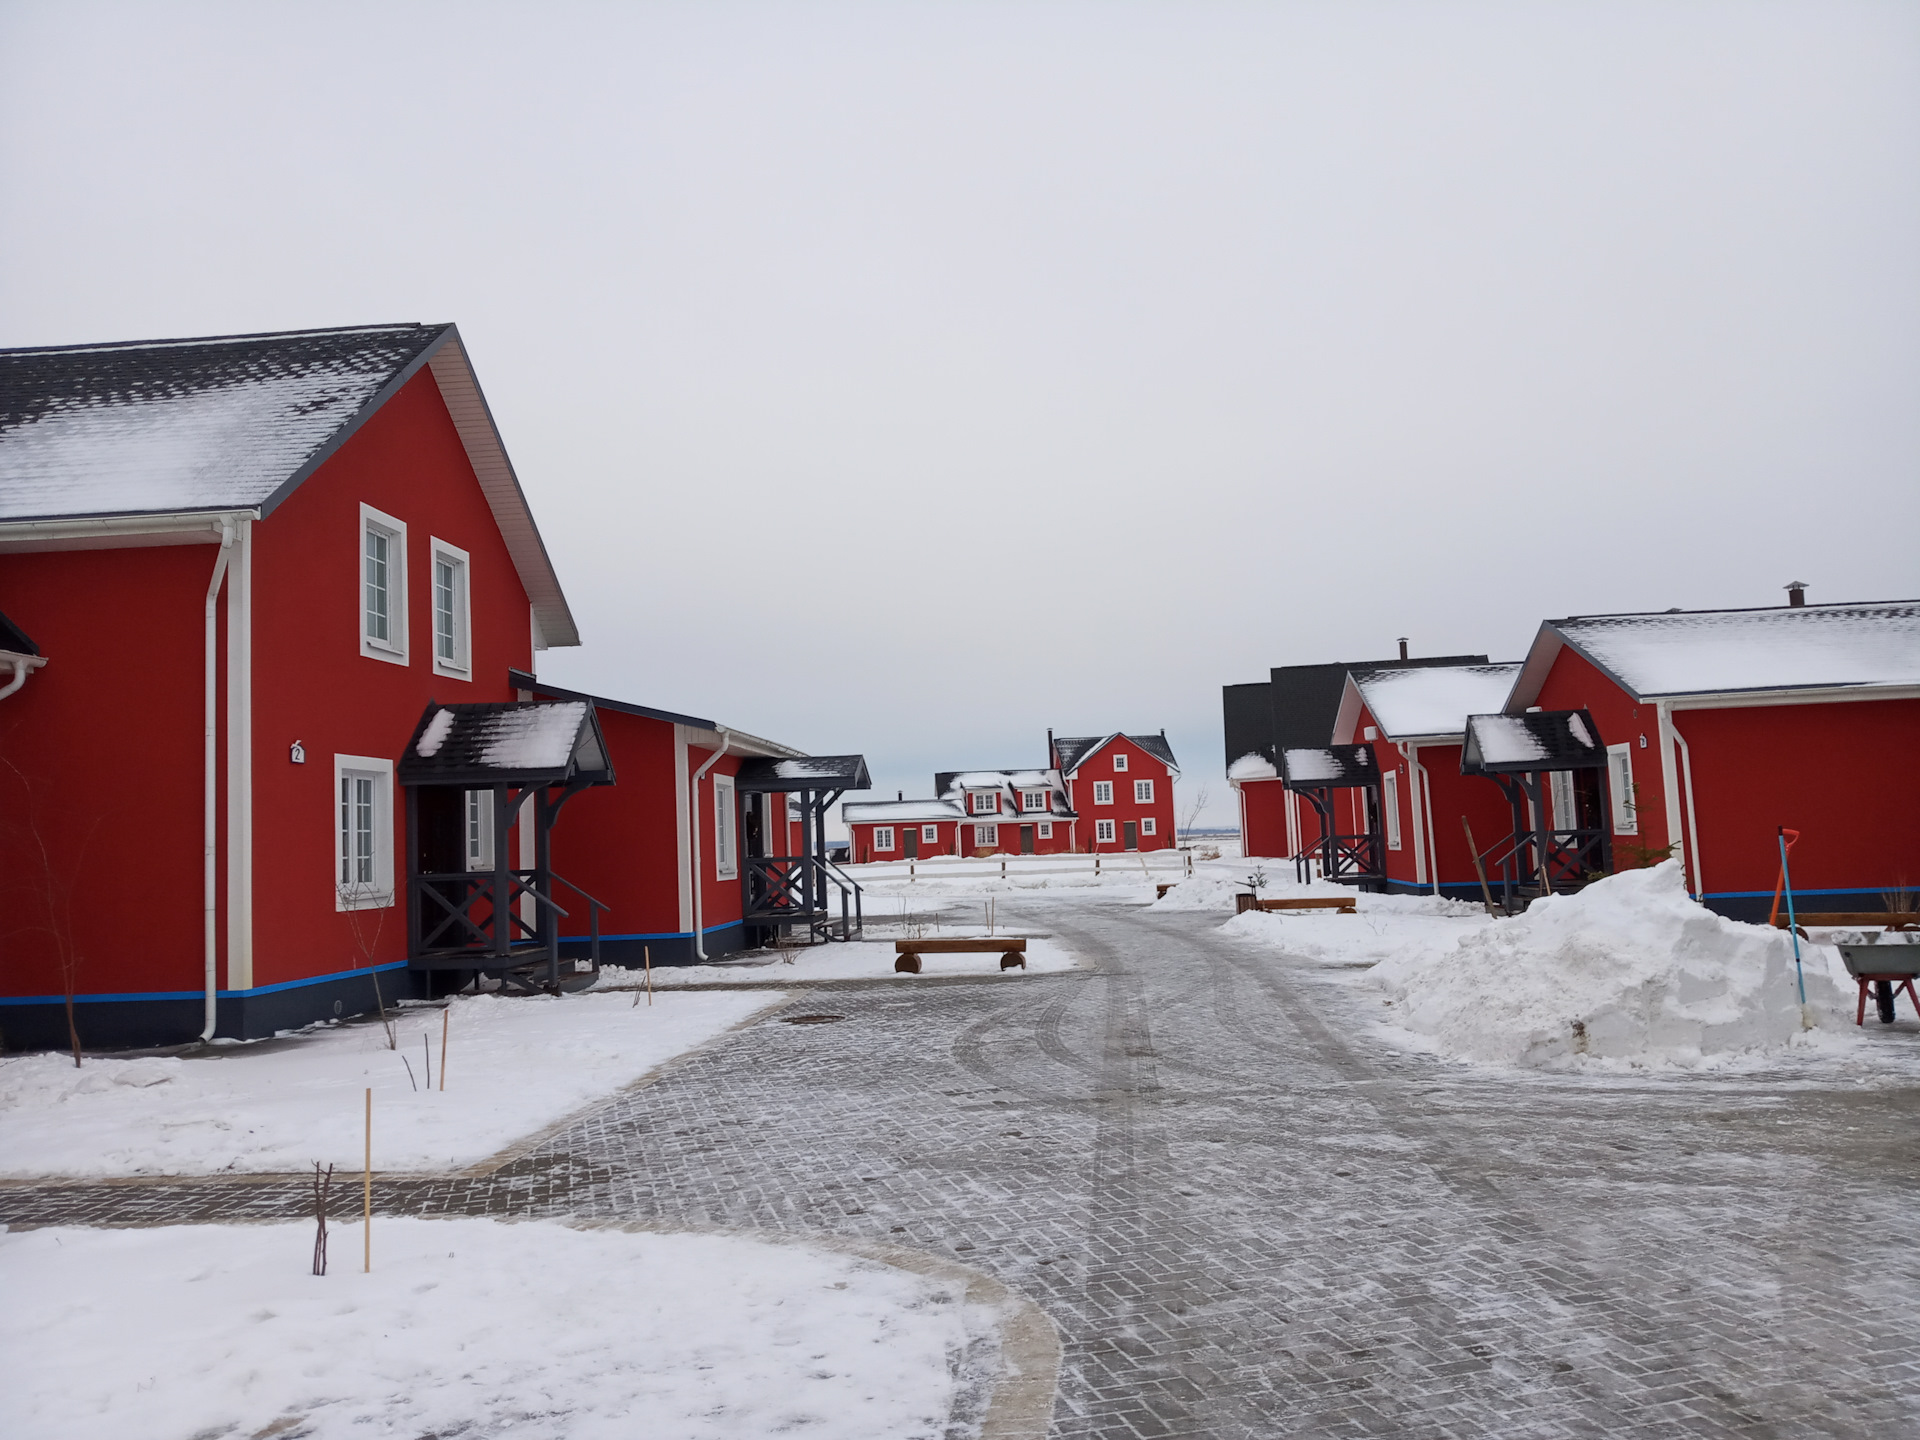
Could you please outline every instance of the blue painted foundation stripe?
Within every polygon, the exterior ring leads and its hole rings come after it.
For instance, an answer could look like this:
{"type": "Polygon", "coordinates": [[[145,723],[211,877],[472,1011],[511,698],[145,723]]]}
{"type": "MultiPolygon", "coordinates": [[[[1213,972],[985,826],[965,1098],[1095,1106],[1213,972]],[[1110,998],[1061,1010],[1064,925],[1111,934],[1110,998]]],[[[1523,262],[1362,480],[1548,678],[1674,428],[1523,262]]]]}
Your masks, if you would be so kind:
{"type": "MultiPolygon", "coordinates": [[[[216,999],[242,999],[360,976],[406,968],[406,961],[400,961],[372,967],[349,970],[240,990],[216,990],[216,999]]],[[[142,992],[107,994],[75,994],[74,1003],[116,1003],[191,1000],[203,1000],[205,991],[200,990],[168,992],[142,992]]],[[[0,997],[0,1005],[64,1004],[63,995],[0,997]]]]}
{"type": "MultiPolygon", "coordinates": [[[[603,934],[599,937],[602,942],[638,940],[647,941],[658,939],[691,939],[693,932],[667,932],[603,934]]],[[[741,926],[745,921],[736,920],[702,928],[703,935],[741,926]]],[[[561,935],[561,941],[568,943],[589,943],[592,937],[587,934],[561,935]]]]}
{"type": "MultiPolygon", "coordinates": [[[[1806,888],[1795,886],[1795,895],[1879,895],[1902,887],[1891,885],[1880,887],[1848,887],[1844,888],[1816,887],[1806,888]]],[[[1735,892],[1709,892],[1701,898],[1710,899],[1753,898],[1771,899],[1774,893],[1772,889],[1735,892]]]]}

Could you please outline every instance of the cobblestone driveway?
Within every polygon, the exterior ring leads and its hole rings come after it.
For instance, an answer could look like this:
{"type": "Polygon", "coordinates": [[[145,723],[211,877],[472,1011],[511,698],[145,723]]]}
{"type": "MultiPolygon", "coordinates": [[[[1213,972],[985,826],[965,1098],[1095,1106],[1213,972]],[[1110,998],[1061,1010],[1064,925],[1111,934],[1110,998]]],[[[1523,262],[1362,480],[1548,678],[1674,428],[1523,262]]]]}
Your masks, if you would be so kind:
{"type": "MultiPolygon", "coordinates": [[[[1025,1291],[1052,1314],[1066,1342],[1054,1433],[1064,1436],[1912,1436],[1920,1433],[1920,1267],[1906,1225],[1920,1196],[1920,1092],[1836,1088],[1804,1076],[1634,1081],[1476,1075],[1369,1045],[1355,1022],[1370,999],[1319,970],[1212,937],[1219,918],[1051,902],[1025,918],[1101,960],[1099,973],[811,991],[782,1013],[837,1013],[840,1023],[794,1026],[772,1019],[734,1033],[488,1177],[376,1185],[383,1210],[589,1216],[834,1233],[913,1245],[981,1267],[1025,1291]]],[[[284,1181],[0,1190],[0,1220],[125,1222],[299,1214],[303,1197],[284,1181]]]]}

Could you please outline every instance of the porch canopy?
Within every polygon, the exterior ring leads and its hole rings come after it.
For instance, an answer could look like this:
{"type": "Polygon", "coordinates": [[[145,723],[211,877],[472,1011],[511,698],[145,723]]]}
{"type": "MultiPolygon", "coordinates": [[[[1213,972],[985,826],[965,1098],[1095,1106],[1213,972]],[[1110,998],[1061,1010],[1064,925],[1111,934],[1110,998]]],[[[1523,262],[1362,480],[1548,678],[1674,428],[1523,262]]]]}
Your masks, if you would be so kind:
{"type": "Polygon", "coordinates": [[[1281,775],[1285,788],[1303,796],[1314,809],[1318,820],[1319,840],[1295,856],[1297,878],[1304,883],[1311,878],[1310,861],[1318,856],[1322,879],[1373,889],[1385,885],[1385,854],[1380,831],[1380,769],[1371,744],[1361,744],[1292,748],[1281,750],[1281,775]],[[1338,789],[1363,789],[1362,807],[1366,828],[1359,833],[1339,833],[1331,792],[1338,789]]]}
{"type": "Polygon", "coordinates": [[[1485,776],[1498,784],[1510,803],[1512,834],[1478,857],[1484,868],[1500,874],[1504,905],[1510,911],[1531,894],[1571,891],[1612,870],[1608,752],[1590,711],[1581,709],[1467,716],[1460,773],[1485,776]]]}
{"type": "Polygon", "coordinates": [[[736,778],[736,787],[740,794],[865,791],[872,786],[863,755],[849,755],[808,757],[755,757],[743,761],[736,778]]]}
{"type": "Polygon", "coordinates": [[[409,961],[417,969],[483,971],[531,985],[534,966],[543,968],[546,988],[561,988],[559,920],[586,904],[596,970],[600,903],[551,871],[551,829],[563,804],[584,789],[616,783],[594,707],[582,699],[556,702],[429,703],[395,770],[406,795],[409,961]],[[508,832],[522,809],[531,823],[533,866],[514,866],[508,832]],[[563,884],[571,893],[563,904],[554,891],[563,884]]]}
{"type": "Polygon", "coordinates": [[[802,854],[749,857],[743,873],[743,919],[752,926],[774,933],[784,926],[805,924],[814,939],[854,939],[862,928],[858,887],[826,859],[826,811],[847,792],[871,789],[871,780],[863,755],[828,756],[755,756],[742,761],[734,779],[738,794],[787,794],[799,808],[802,825],[802,854]],[[833,894],[838,896],[840,914],[836,920],[829,905],[833,894]]]}
{"type": "Polygon", "coordinates": [[[1490,775],[1605,768],[1608,756],[1589,711],[1581,710],[1474,715],[1467,717],[1460,773],[1490,775]]]}

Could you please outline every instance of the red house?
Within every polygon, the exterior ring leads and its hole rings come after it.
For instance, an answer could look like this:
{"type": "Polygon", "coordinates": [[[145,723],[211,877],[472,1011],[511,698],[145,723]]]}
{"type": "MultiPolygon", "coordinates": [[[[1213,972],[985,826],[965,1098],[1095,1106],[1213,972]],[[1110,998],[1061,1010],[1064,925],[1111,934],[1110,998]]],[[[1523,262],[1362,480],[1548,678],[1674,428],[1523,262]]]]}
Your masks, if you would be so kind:
{"type": "Polygon", "coordinates": [[[1070,853],[1075,849],[1075,814],[1069,803],[1067,783],[1057,770],[1029,770],[942,772],[935,776],[935,789],[964,820],[959,829],[960,854],[1037,854],[1070,853]]]}
{"type": "Polygon", "coordinates": [[[849,830],[851,858],[855,864],[961,854],[962,809],[946,800],[901,800],[893,802],[852,802],[842,806],[842,817],[849,830]]]}
{"type": "Polygon", "coordinates": [[[1050,764],[1065,781],[1067,808],[1078,816],[1076,846],[1093,852],[1171,849],[1177,844],[1173,790],[1180,771],[1164,734],[1140,736],[1116,732],[1104,737],[1055,738],[1049,731],[1050,764]]]}
{"type": "MultiPolygon", "coordinates": [[[[1708,906],[1737,918],[1765,918],[1779,869],[1778,826],[1800,832],[1789,858],[1802,909],[1836,911],[1887,909],[1886,895],[1920,887],[1920,601],[1807,606],[1796,586],[1788,607],[1573,617],[1543,622],[1503,712],[1586,712],[1606,757],[1606,809],[1615,866],[1676,853],[1684,860],[1692,889],[1708,906]]],[[[1570,789],[1551,803],[1572,810],[1579,801],[1570,789]]]]}

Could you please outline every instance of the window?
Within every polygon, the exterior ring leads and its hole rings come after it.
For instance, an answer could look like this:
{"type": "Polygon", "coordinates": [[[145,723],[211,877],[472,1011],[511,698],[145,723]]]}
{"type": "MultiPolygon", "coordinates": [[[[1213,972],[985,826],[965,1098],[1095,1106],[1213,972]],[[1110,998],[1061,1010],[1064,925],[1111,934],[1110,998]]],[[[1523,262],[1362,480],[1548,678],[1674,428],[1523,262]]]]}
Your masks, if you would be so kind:
{"type": "Polygon", "coordinates": [[[1023,793],[1023,808],[1028,811],[1043,811],[1047,809],[1047,794],[1043,791],[1028,791],[1023,793]]]}
{"type": "Polygon", "coordinates": [[[1141,829],[1140,833],[1144,836],[1156,836],[1156,820],[1152,817],[1143,817],[1140,823],[1141,829]]]}
{"type": "Polygon", "coordinates": [[[1563,770],[1549,772],[1551,816],[1552,828],[1556,830],[1571,830],[1579,828],[1578,814],[1572,772],[1563,770]]]}
{"type": "Polygon", "coordinates": [[[1154,784],[1152,780],[1135,780],[1134,785],[1134,799],[1136,803],[1145,804],[1151,804],[1154,799],[1154,784]]]}
{"type": "Polygon", "coordinates": [[[732,779],[716,776],[714,780],[715,846],[717,878],[728,879],[737,877],[735,802],[735,787],[732,779]]]}
{"type": "Polygon", "coordinates": [[[977,847],[994,847],[998,845],[997,832],[998,826],[994,824],[982,824],[974,826],[977,847]]]}
{"type": "Polygon", "coordinates": [[[1115,753],[1112,758],[1112,767],[1115,772],[1126,772],[1128,768],[1128,756],[1123,753],[1115,753]]]}
{"type": "Polygon", "coordinates": [[[1396,770],[1383,773],[1383,804],[1385,811],[1385,827],[1388,850],[1400,850],[1402,846],[1399,800],[1399,774],[1396,770]]]}
{"type": "Polygon", "coordinates": [[[1037,834],[1039,839],[1053,839],[1053,824],[1049,821],[1042,821],[1037,824],[1037,834]]]}
{"type": "Polygon", "coordinates": [[[1608,770],[1613,830],[1616,835],[1638,835],[1637,808],[1634,795],[1631,745],[1626,744],[1608,746],[1608,770]]]}
{"type": "Polygon", "coordinates": [[[433,667],[435,674],[464,679],[470,678],[471,664],[469,563],[467,552],[437,539],[431,539],[433,593],[432,605],[434,640],[433,667]]]}
{"type": "Polygon", "coordinates": [[[998,813],[998,795],[994,793],[984,793],[976,792],[973,796],[973,814],[985,814],[998,813]]]}
{"type": "Polygon", "coordinates": [[[930,824],[921,826],[921,838],[923,844],[932,845],[938,845],[938,824],[930,824]]]}
{"type": "Polygon", "coordinates": [[[1113,843],[1115,836],[1115,821],[1108,819],[1096,820],[1096,843],[1113,843]]]}
{"type": "Polygon", "coordinates": [[[336,909],[342,911],[384,907],[393,904],[393,858],[392,763],[378,758],[336,755],[336,909]]]}
{"type": "Polygon", "coordinates": [[[484,790],[465,791],[465,843],[466,867],[469,871],[494,869],[493,825],[494,809],[492,792],[484,790]]]}
{"type": "Polygon", "coordinates": [[[878,851],[892,851],[895,847],[894,828],[889,826],[875,826],[873,833],[873,848],[878,851]]]}
{"type": "Polygon", "coordinates": [[[360,573],[361,655],[407,665],[406,524],[364,504],[360,505],[360,573]]]}
{"type": "Polygon", "coordinates": [[[1094,785],[1094,801],[1096,805],[1109,805],[1113,803],[1113,783],[1109,781],[1096,781],[1094,785]]]}

